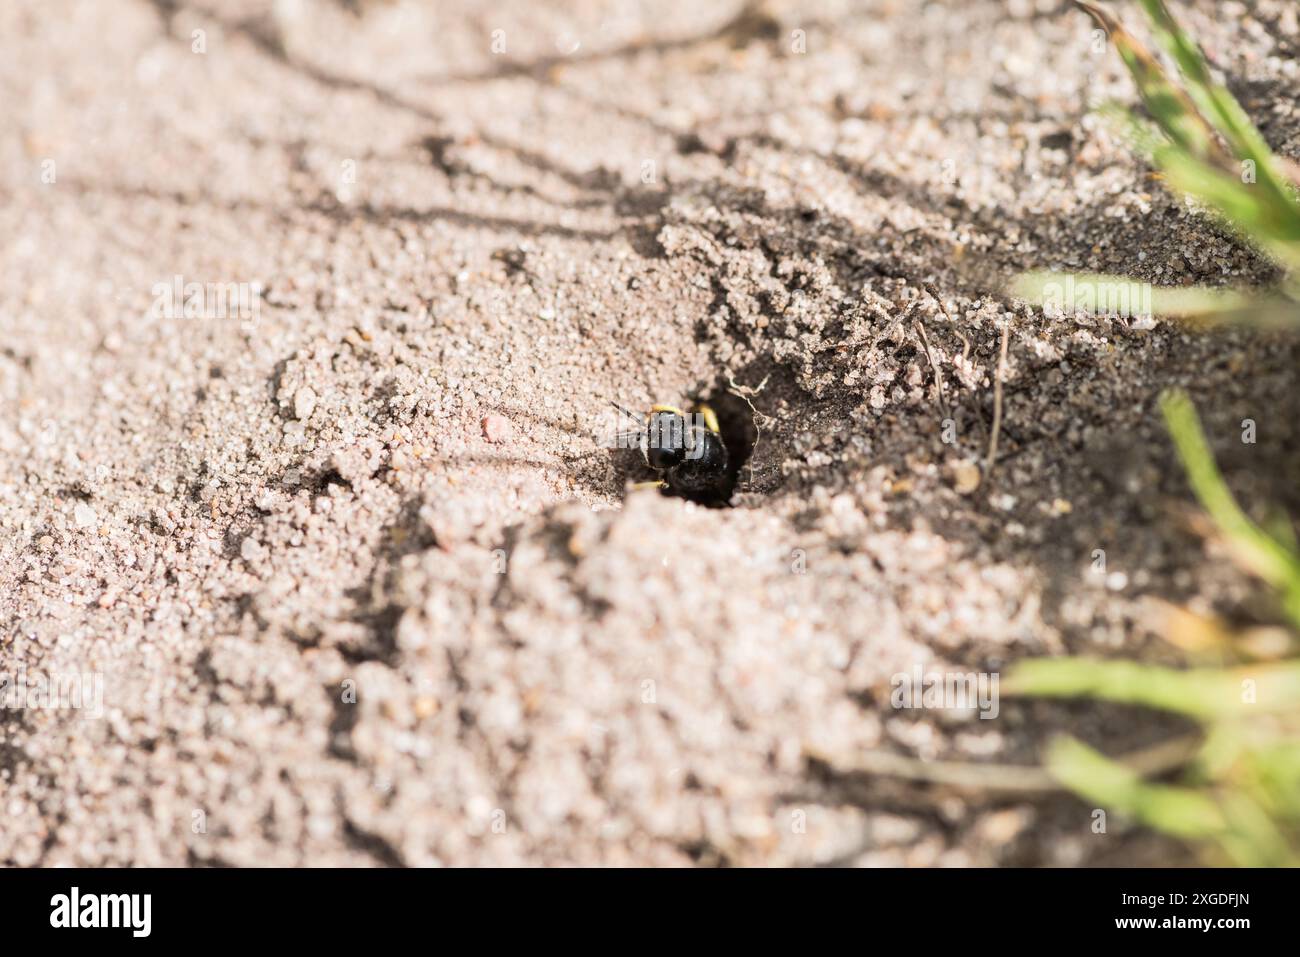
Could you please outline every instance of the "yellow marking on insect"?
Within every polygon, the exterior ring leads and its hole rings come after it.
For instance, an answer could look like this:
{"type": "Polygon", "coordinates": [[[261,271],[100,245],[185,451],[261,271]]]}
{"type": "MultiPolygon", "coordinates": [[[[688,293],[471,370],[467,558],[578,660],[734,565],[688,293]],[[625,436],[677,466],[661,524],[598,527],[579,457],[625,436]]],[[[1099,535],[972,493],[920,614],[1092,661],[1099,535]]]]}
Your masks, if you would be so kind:
{"type": "Polygon", "coordinates": [[[715,412],[709,405],[700,405],[699,412],[703,418],[706,426],[710,431],[716,434],[720,434],[720,426],[715,412]]]}
{"type": "Polygon", "coordinates": [[[668,482],[661,480],[655,481],[643,481],[630,484],[632,490],[654,489],[661,490],[668,487],[668,482]]]}
{"type": "Polygon", "coordinates": [[[685,418],[685,413],[679,408],[675,406],[664,404],[656,404],[651,406],[651,413],[664,412],[669,412],[685,418]]]}

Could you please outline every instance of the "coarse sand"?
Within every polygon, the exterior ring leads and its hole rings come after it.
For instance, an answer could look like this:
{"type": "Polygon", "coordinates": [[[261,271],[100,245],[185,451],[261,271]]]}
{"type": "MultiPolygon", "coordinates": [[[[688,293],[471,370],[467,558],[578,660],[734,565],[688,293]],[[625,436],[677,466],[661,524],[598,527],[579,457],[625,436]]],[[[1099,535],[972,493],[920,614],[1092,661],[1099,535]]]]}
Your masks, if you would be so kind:
{"type": "MultiPolygon", "coordinates": [[[[1022,657],[1069,652],[1176,661],[1158,637],[1157,599],[1251,621],[1268,609],[1200,528],[1154,403],[1165,386],[1189,388],[1232,487],[1250,507],[1299,510],[1295,342],[1273,334],[1194,332],[1163,321],[1049,315],[1008,298],[1005,280],[1029,267],[1123,272],[1160,285],[1266,283],[1271,265],[1165,189],[1088,108],[1134,95],[1126,72],[1083,14],[1056,0],[416,2],[11,0],[0,6],[0,103],[0,672],[34,681],[82,673],[103,683],[99,706],[0,709],[0,861],[12,865],[1133,865],[1184,862],[1187,851],[1117,818],[1094,834],[1090,807],[1060,793],[941,787],[862,769],[865,754],[1035,767],[1051,735],[1066,730],[1115,755],[1160,741],[1178,726],[1142,711],[1002,697],[995,711],[892,707],[892,676],[915,671],[996,675],[1022,657]],[[706,508],[626,485],[649,477],[634,454],[605,447],[611,405],[689,404],[713,395],[753,418],[758,440],[729,508],[706,508]],[[998,460],[986,468],[1002,335],[1007,339],[998,460]]],[[[1176,6],[1277,151],[1300,157],[1295,4],[1198,1],[1176,6]]]]}

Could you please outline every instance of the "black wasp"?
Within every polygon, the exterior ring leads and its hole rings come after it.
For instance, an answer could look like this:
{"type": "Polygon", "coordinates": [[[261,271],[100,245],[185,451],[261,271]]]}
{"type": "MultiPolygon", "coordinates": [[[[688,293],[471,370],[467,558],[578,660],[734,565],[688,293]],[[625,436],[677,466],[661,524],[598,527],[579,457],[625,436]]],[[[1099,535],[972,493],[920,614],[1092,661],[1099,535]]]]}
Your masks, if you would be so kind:
{"type": "Polygon", "coordinates": [[[657,404],[642,418],[617,403],[611,403],[621,412],[639,424],[637,431],[623,434],[635,438],[646,465],[661,475],[657,481],[637,484],[643,487],[665,488],[686,499],[707,504],[716,504],[728,498],[732,482],[728,452],[714,411],[709,405],[700,405],[689,415],[676,406],[657,404]]]}

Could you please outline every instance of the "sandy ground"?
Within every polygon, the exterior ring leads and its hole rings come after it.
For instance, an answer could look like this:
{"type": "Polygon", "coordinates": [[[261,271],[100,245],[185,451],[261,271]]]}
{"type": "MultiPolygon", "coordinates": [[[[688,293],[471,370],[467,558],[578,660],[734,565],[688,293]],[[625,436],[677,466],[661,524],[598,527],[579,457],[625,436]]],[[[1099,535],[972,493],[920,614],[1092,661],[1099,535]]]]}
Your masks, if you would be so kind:
{"type": "MultiPolygon", "coordinates": [[[[1185,860],[1178,848],[1118,820],[1094,835],[1090,808],[1064,796],[950,791],[853,771],[863,753],[1034,765],[1051,733],[1068,729],[1114,754],[1158,740],[1168,729],[1147,714],[1002,699],[996,720],[964,710],[892,709],[890,676],[916,668],[996,673],[1023,656],[1072,652],[1171,659],[1152,629],[1152,596],[1247,619],[1263,612],[1250,588],[1199,537],[1153,401],[1171,383],[1191,388],[1236,491],[1298,509],[1294,343],[1242,333],[1210,337],[1118,319],[1050,318],[1003,295],[1004,277],[1031,266],[1125,271],[1160,284],[1264,282],[1269,266],[1165,191],[1087,111],[1089,101],[1132,93],[1116,56],[1096,49],[1090,21],[1061,2],[733,2],[603,0],[475,2],[28,0],[0,4],[0,165],[0,672],[102,675],[102,715],[39,706],[0,711],[0,862],[19,865],[845,864],[866,865],[1137,864],[1185,860]],[[731,387],[752,402],[763,432],[729,510],[624,488],[642,475],[633,456],[600,447],[610,402],[684,404],[731,387]],[[172,281],[251,284],[253,309],[232,317],[207,296],[194,316],[162,301],[172,281]],[[1008,343],[999,463],[983,476],[1002,332],[1008,343]],[[1243,418],[1256,420],[1258,442],[1239,441],[1243,418]]],[[[1293,5],[1178,3],[1278,151],[1300,156],[1293,5]]]]}

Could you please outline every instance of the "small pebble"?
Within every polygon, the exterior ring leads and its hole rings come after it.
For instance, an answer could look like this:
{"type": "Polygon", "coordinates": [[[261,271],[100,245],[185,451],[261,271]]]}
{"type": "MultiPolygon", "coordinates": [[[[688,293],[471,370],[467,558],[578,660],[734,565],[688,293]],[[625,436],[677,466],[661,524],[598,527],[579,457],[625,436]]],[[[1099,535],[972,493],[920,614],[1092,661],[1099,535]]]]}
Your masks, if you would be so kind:
{"type": "Polygon", "coordinates": [[[313,389],[307,386],[303,386],[296,391],[293,400],[295,418],[299,420],[305,420],[309,418],[316,407],[317,397],[313,389]]]}
{"type": "Polygon", "coordinates": [[[496,444],[503,443],[509,439],[512,433],[512,428],[509,420],[498,414],[491,414],[483,418],[481,425],[484,438],[489,442],[496,444]]]}
{"type": "Polygon", "coordinates": [[[974,492],[979,486],[981,482],[981,476],[979,468],[974,462],[965,461],[957,464],[953,469],[954,488],[960,495],[968,495],[974,492]]]}
{"type": "Polygon", "coordinates": [[[80,503],[74,509],[74,519],[78,527],[85,528],[95,526],[97,519],[96,512],[92,507],[84,503],[80,503]]]}

